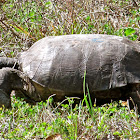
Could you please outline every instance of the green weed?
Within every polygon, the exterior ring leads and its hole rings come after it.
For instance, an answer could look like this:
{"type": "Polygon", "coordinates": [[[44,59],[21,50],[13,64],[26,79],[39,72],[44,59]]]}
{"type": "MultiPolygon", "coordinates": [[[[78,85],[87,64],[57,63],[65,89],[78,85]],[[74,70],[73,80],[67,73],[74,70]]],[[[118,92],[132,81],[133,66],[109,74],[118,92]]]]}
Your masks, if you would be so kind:
{"type": "Polygon", "coordinates": [[[26,139],[30,140],[31,139],[44,139],[54,134],[61,134],[62,138],[67,140],[72,139],[101,139],[111,137],[122,139],[128,138],[131,139],[140,139],[140,123],[138,119],[133,110],[130,111],[127,107],[122,107],[118,108],[118,103],[115,102],[98,107],[86,106],[82,105],[82,101],[74,107],[72,107],[74,100],[70,98],[68,104],[62,104],[56,109],[51,105],[48,104],[48,100],[44,102],[37,103],[36,105],[32,106],[19,99],[12,97],[12,108],[11,110],[0,108],[0,139],[26,139]],[[92,115],[90,111],[89,111],[89,107],[92,108],[92,115]]]}

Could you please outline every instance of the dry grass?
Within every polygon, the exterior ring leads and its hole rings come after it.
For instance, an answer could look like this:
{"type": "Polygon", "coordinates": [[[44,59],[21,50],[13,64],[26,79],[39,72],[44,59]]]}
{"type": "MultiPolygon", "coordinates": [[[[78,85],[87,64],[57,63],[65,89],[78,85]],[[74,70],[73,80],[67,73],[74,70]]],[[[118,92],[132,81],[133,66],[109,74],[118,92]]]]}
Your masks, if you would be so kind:
{"type": "Polygon", "coordinates": [[[0,7],[0,48],[2,56],[7,56],[11,57],[16,56],[19,51],[25,50],[33,44],[37,40],[46,36],[68,34],[87,34],[91,33],[91,34],[95,33],[104,34],[111,34],[123,36],[127,36],[133,40],[140,40],[140,30],[139,32],[140,24],[140,11],[139,7],[140,5],[139,0],[78,0],[64,0],[66,1],[58,0],[42,1],[36,0],[23,1],[15,0],[7,0],[6,2],[2,1],[0,7]]]}

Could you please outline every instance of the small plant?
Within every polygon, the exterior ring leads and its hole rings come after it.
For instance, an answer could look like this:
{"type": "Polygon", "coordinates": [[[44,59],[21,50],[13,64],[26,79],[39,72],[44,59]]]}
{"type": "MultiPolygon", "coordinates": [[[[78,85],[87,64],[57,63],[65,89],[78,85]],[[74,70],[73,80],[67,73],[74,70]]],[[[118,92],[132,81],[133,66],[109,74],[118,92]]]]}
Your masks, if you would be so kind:
{"type": "Polygon", "coordinates": [[[133,139],[140,139],[140,123],[138,119],[133,110],[129,111],[128,107],[122,107],[118,108],[118,103],[114,102],[110,103],[111,104],[106,104],[101,107],[93,107],[88,105],[84,106],[81,102],[74,107],[72,107],[73,99],[69,99],[67,104],[62,104],[58,106],[60,107],[55,108],[51,105],[48,104],[48,100],[45,102],[41,102],[36,104],[32,106],[19,99],[16,99],[13,95],[12,100],[12,108],[11,110],[0,108],[0,139],[44,139],[50,136],[57,134],[61,135],[63,139],[69,140],[70,139],[100,139],[111,137],[122,139],[126,138],[133,139]],[[92,107],[92,115],[90,111],[91,107],[92,107]]]}
{"type": "MultiPolygon", "coordinates": [[[[89,112],[91,116],[91,117],[94,121],[93,111],[93,107],[90,95],[88,85],[86,83],[86,73],[85,71],[84,76],[83,87],[84,97],[83,102],[85,101],[86,105],[89,110],[89,112]],[[87,95],[86,92],[86,87],[87,89],[87,95]],[[89,99],[89,100],[88,101],[88,99],[89,99]]],[[[82,103],[82,104],[83,104],[83,103],[82,103]]]]}
{"type": "Polygon", "coordinates": [[[131,28],[128,28],[124,29],[124,35],[128,37],[130,38],[128,39],[135,40],[137,39],[137,35],[133,34],[136,32],[135,29],[131,28]]]}

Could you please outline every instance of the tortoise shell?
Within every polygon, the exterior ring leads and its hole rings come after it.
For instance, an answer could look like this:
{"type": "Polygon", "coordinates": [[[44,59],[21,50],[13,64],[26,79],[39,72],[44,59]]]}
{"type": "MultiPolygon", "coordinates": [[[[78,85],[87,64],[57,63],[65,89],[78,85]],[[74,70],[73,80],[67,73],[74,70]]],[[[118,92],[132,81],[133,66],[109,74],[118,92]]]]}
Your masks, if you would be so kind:
{"type": "Polygon", "coordinates": [[[60,91],[78,93],[83,91],[83,84],[84,74],[86,71],[86,81],[88,84],[90,91],[96,91],[107,90],[118,87],[122,87],[130,83],[140,83],[140,45],[125,38],[117,36],[112,35],[96,34],[80,34],[78,35],[67,35],[46,37],[38,41],[28,50],[20,54],[19,58],[19,62],[21,70],[22,71],[27,74],[29,78],[36,83],[51,90],[52,89],[60,91]]]}

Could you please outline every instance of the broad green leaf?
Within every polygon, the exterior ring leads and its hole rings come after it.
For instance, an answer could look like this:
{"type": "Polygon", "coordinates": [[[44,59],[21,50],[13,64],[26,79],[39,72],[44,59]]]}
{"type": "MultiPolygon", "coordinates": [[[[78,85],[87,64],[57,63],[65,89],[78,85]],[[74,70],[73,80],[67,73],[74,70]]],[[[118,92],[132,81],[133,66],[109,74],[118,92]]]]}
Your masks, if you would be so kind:
{"type": "Polygon", "coordinates": [[[134,34],[132,33],[135,33],[135,30],[132,28],[128,28],[124,30],[125,32],[124,31],[126,37],[127,36],[134,34]]]}

